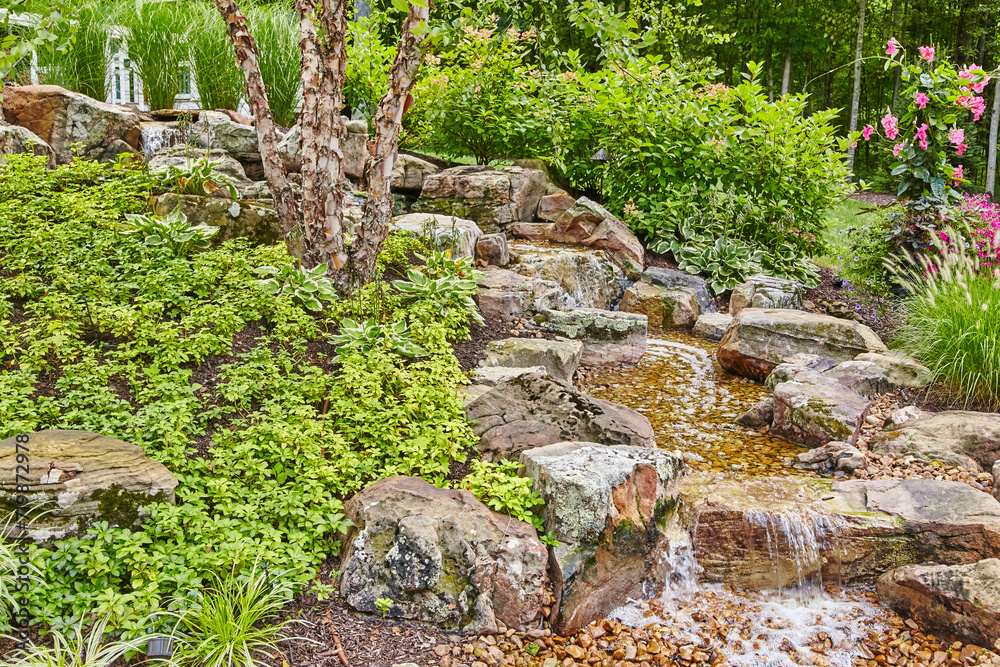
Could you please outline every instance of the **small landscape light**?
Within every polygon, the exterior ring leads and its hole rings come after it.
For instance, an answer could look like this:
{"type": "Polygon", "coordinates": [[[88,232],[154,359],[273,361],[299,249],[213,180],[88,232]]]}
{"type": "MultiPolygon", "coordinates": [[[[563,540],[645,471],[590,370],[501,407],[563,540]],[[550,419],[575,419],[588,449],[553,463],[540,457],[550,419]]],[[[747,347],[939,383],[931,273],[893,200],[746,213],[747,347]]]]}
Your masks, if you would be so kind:
{"type": "Polygon", "coordinates": [[[146,654],[148,659],[169,659],[173,654],[173,649],[174,639],[171,637],[154,637],[149,640],[146,654]]]}
{"type": "Polygon", "coordinates": [[[600,148],[592,157],[591,155],[591,160],[601,162],[608,161],[612,158],[610,154],[605,148],[600,148]]]}

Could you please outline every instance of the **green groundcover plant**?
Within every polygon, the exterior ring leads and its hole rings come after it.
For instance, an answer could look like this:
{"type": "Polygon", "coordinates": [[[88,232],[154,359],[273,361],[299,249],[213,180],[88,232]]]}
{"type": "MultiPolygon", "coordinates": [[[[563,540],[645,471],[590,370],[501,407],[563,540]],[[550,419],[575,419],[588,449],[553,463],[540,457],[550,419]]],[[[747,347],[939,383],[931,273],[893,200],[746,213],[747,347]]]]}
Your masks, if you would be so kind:
{"type": "Polygon", "coordinates": [[[456,390],[465,379],[447,341],[466,334],[469,316],[463,279],[449,274],[451,305],[438,303],[435,289],[398,294],[382,283],[368,285],[355,299],[330,301],[320,313],[308,309],[289,292],[263,289],[255,269],[289,264],[285,246],[254,246],[240,238],[192,254],[179,254],[126,232],[125,214],[140,214],[160,185],[143,170],[117,170],[82,160],[47,171],[44,158],[19,154],[0,164],[0,241],[3,269],[0,283],[0,437],[49,428],[93,430],[137,444],[177,475],[176,504],[152,503],[141,527],[90,524],[85,536],[61,540],[46,548],[32,547],[30,556],[41,581],[22,601],[36,623],[67,633],[85,619],[106,617],[110,635],[127,639],[167,630],[168,619],[151,613],[194,609],[206,588],[219,587],[215,576],[247,577],[261,559],[286,574],[288,583],[324,596],[332,589],[317,578],[321,563],[339,550],[338,535],[347,528],[341,500],[382,476],[413,475],[444,486],[452,460],[464,460],[474,441],[456,390]],[[412,358],[389,345],[346,347],[337,358],[325,336],[336,334],[343,318],[406,324],[406,339],[423,352],[412,358]]]}

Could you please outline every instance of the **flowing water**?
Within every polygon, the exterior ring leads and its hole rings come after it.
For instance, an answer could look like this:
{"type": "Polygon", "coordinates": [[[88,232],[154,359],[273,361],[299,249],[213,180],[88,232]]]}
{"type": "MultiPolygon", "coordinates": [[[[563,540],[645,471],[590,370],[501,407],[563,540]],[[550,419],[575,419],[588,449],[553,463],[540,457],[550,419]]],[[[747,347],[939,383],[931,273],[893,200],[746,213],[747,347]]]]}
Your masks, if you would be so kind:
{"type": "Polygon", "coordinates": [[[183,133],[177,126],[175,122],[145,121],[140,123],[141,129],[141,147],[147,158],[164,148],[176,145],[183,142],[183,133]]]}

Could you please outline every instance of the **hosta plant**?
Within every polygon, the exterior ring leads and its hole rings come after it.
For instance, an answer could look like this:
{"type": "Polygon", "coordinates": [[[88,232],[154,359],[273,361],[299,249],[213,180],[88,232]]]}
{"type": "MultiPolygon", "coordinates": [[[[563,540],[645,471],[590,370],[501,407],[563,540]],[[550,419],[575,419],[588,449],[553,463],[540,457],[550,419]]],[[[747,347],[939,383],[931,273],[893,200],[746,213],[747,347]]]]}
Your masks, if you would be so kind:
{"type": "Polygon", "coordinates": [[[167,190],[181,194],[208,196],[220,190],[224,190],[231,199],[238,199],[238,193],[232,178],[215,170],[222,163],[210,161],[207,156],[193,161],[188,161],[184,168],[173,165],[166,165],[166,171],[159,178],[162,186],[167,190]]]}
{"type": "Polygon", "coordinates": [[[339,355],[349,351],[360,351],[366,353],[376,349],[392,352],[404,357],[412,357],[426,354],[426,350],[416,343],[407,328],[406,322],[402,320],[392,324],[380,324],[370,319],[359,323],[349,318],[345,318],[341,323],[340,333],[329,337],[339,355]]]}
{"type": "Polygon", "coordinates": [[[125,214],[128,223],[122,231],[127,234],[136,234],[142,236],[146,245],[168,247],[176,256],[184,256],[196,250],[204,250],[210,247],[209,239],[217,234],[220,228],[209,226],[203,223],[196,225],[190,225],[185,214],[178,208],[164,217],[141,214],[125,214]]]}
{"type": "Polygon", "coordinates": [[[416,254],[418,258],[424,262],[423,266],[415,267],[417,271],[431,278],[440,278],[446,276],[456,276],[460,278],[471,278],[475,279],[484,275],[474,269],[472,256],[453,258],[451,250],[441,251],[433,251],[427,256],[416,254]]]}
{"type": "Polygon", "coordinates": [[[285,265],[281,267],[265,266],[255,269],[259,275],[272,276],[257,282],[266,293],[274,295],[288,294],[299,304],[310,310],[321,311],[323,307],[323,302],[337,298],[337,293],[331,280],[325,277],[327,272],[327,264],[323,263],[312,269],[307,269],[303,266],[285,265]]]}
{"type": "Polygon", "coordinates": [[[465,313],[479,324],[483,325],[484,321],[472,296],[478,289],[476,279],[483,274],[475,271],[469,278],[462,278],[455,275],[447,275],[437,278],[431,278],[416,270],[408,270],[408,281],[397,280],[392,283],[395,288],[405,295],[433,303],[442,314],[451,311],[459,311],[465,313]]]}

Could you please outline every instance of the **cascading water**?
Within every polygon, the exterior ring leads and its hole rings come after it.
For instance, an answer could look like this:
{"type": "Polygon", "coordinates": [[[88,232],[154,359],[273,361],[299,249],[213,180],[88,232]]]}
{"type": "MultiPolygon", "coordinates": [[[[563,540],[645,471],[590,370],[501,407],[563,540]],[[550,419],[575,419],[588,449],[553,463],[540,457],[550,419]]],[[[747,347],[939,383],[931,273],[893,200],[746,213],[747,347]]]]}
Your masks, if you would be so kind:
{"type": "Polygon", "coordinates": [[[175,122],[145,121],[140,124],[141,128],[141,143],[143,152],[149,157],[164,148],[183,143],[184,135],[175,122]]]}

